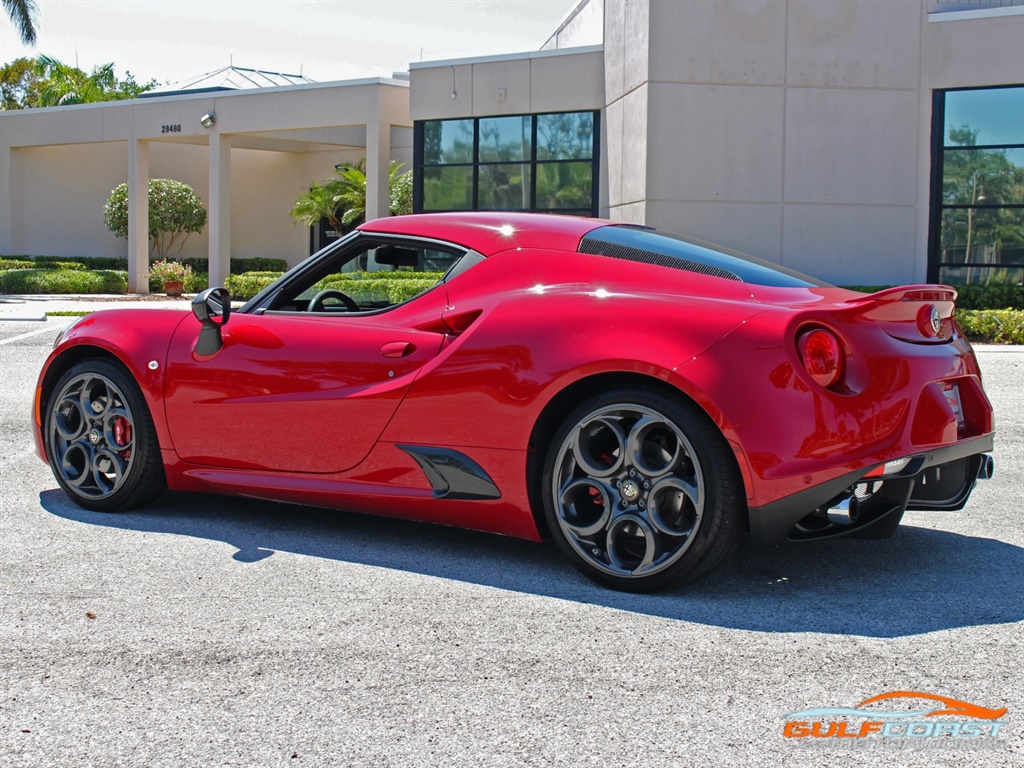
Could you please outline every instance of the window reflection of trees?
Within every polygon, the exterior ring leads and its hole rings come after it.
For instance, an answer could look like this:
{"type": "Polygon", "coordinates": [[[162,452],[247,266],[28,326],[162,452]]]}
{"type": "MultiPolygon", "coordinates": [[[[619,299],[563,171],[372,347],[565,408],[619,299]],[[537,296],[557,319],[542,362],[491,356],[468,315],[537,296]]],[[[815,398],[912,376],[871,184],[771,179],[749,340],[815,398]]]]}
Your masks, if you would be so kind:
{"type": "MultiPolygon", "coordinates": [[[[997,122],[983,130],[968,124],[954,125],[947,123],[941,153],[941,197],[939,201],[938,244],[939,281],[957,284],[1019,284],[1024,282],[1024,134],[1019,139],[1019,143],[1004,143],[1015,135],[1014,115],[996,110],[997,122]]],[[[997,94],[965,92],[957,103],[962,112],[965,105],[1010,102],[1012,88],[997,94]]]]}
{"type": "Polygon", "coordinates": [[[423,122],[422,135],[422,191],[417,210],[509,210],[560,211],[593,215],[594,211],[594,135],[595,113],[587,112],[508,116],[423,122]]]}

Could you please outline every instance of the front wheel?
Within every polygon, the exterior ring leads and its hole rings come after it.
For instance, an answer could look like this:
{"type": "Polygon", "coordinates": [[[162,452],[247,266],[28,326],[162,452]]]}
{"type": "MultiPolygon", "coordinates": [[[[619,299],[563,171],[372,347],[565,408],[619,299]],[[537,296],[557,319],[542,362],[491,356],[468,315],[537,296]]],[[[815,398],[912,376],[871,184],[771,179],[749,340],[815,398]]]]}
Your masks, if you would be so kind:
{"type": "Polygon", "coordinates": [[[744,493],[735,460],[723,437],[702,411],[687,401],[672,399],[651,388],[624,388],[603,393],[586,401],[567,418],[557,432],[545,460],[542,482],[545,517],[559,547],[587,577],[615,589],[640,592],[693,581],[712,571],[732,552],[741,534],[744,493]]]}
{"type": "Polygon", "coordinates": [[[48,403],[45,422],[45,440],[48,459],[56,480],[68,496],[82,507],[99,511],[116,511],[143,505],[154,498],[165,488],[165,477],[153,422],[137,384],[121,367],[104,360],[90,359],[74,365],[60,378],[48,403]]]}

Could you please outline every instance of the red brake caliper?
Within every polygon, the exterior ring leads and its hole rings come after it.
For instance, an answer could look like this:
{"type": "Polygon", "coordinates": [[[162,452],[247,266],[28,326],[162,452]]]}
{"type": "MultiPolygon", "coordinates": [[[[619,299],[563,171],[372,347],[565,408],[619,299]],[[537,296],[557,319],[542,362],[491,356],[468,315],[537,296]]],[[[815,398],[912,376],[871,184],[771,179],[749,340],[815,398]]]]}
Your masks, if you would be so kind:
{"type": "MultiPolygon", "coordinates": [[[[113,427],[113,435],[117,446],[124,446],[129,444],[132,439],[132,428],[130,422],[122,416],[118,416],[115,420],[113,427]]],[[[119,455],[126,460],[130,457],[130,450],[119,451],[119,455]]]]}

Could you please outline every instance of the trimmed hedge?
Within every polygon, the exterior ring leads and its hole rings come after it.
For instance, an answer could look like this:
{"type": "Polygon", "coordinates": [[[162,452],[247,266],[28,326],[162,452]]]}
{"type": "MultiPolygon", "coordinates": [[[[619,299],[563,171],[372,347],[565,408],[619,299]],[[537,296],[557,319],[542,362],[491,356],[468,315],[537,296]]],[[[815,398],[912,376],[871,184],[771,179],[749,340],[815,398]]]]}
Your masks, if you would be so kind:
{"type": "Polygon", "coordinates": [[[224,287],[228,290],[232,299],[246,301],[254,296],[281,276],[284,272],[250,272],[242,274],[232,274],[227,276],[224,287]]]}
{"type": "Polygon", "coordinates": [[[45,268],[57,264],[77,263],[87,270],[108,270],[127,271],[127,259],[116,257],[81,257],[27,256],[23,258],[32,260],[37,268],[45,268]]]}
{"type": "Polygon", "coordinates": [[[419,273],[420,279],[401,278],[397,280],[389,278],[328,278],[317,283],[315,287],[318,290],[333,289],[340,290],[358,302],[375,302],[386,301],[390,304],[400,303],[428,290],[436,284],[440,275],[424,278],[428,273],[419,273]]]}
{"type": "MultiPolygon", "coordinates": [[[[25,268],[40,268],[56,264],[78,263],[85,269],[115,270],[128,271],[127,258],[115,257],[79,257],[27,256],[16,256],[0,257],[0,269],[25,268]],[[25,266],[3,266],[5,262],[15,261],[25,266]]],[[[285,271],[289,268],[286,260],[277,258],[231,258],[230,269],[232,273],[242,273],[256,271],[285,271]]],[[[172,256],[171,261],[178,261],[190,267],[196,272],[208,273],[208,259],[196,258],[174,259],[172,256]]]]}
{"type": "Polygon", "coordinates": [[[26,269],[0,271],[0,293],[17,294],[121,294],[126,293],[128,288],[127,273],[122,271],[106,270],[26,269]]]}
{"type": "Polygon", "coordinates": [[[57,269],[77,271],[86,271],[87,267],[80,262],[72,261],[53,261],[39,262],[16,260],[4,260],[0,259],[0,270],[25,269],[57,269]]]}
{"type": "Polygon", "coordinates": [[[31,261],[9,258],[7,259],[0,259],[0,271],[24,269],[30,269],[35,268],[35,263],[31,261]]]}
{"type": "MultiPolygon", "coordinates": [[[[329,288],[343,291],[355,300],[364,302],[383,301],[390,303],[399,303],[427,290],[438,282],[443,273],[437,272],[358,272],[343,276],[334,275],[318,282],[314,287],[317,291],[329,288]]],[[[251,272],[244,274],[230,274],[224,283],[233,299],[247,301],[280,277],[284,272],[251,272]]]]}
{"type": "Polygon", "coordinates": [[[958,308],[955,315],[957,322],[970,340],[975,342],[1013,344],[1024,344],[1024,312],[1016,310],[962,310],[958,308]]]}
{"type": "Polygon", "coordinates": [[[958,294],[957,305],[958,310],[985,310],[1024,309],[1024,286],[1012,285],[966,285],[957,287],[958,294]]]}

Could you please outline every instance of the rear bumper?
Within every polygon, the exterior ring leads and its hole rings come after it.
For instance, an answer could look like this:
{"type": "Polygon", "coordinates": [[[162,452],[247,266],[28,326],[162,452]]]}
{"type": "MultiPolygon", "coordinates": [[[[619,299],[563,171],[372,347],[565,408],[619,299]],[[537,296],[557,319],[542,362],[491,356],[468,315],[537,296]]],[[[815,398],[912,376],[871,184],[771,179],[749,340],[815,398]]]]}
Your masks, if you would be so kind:
{"type": "Polygon", "coordinates": [[[904,471],[892,477],[864,479],[877,465],[865,467],[766,505],[749,508],[749,520],[752,542],[756,548],[772,547],[789,541],[804,541],[838,537],[860,532],[906,510],[957,510],[964,506],[986,461],[985,453],[993,450],[993,433],[944,447],[916,453],[904,471]],[[881,488],[861,508],[857,521],[847,525],[808,526],[801,523],[810,517],[820,517],[827,520],[826,513],[836,500],[848,496],[859,483],[873,484],[881,480],[881,488]]]}

